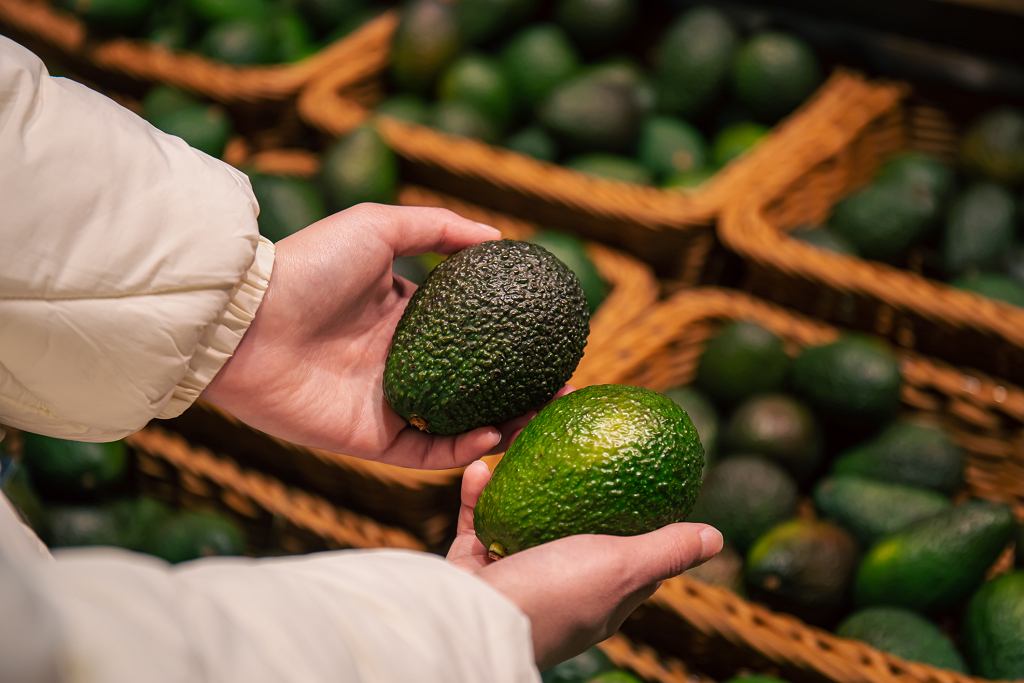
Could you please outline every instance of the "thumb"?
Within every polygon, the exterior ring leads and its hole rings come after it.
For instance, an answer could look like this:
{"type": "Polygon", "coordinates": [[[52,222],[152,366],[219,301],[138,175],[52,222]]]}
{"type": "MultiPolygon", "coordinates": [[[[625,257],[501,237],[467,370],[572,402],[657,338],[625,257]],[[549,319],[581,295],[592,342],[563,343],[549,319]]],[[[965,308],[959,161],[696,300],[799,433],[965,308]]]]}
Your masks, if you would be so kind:
{"type": "Polygon", "coordinates": [[[628,538],[627,543],[631,545],[629,551],[636,560],[635,564],[638,568],[635,577],[638,587],[666,580],[706,561],[718,553],[723,548],[723,538],[720,532],[713,527],[705,524],[687,523],[678,523],[669,525],[649,533],[628,538]]]}
{"type": "Polygon", "coordinates": [[[411,207],[397,206],[389,208],[389,223],[388,240],[396,256],[416,255],[428,252],[451,253],[480,242],[501,239],[501,234],[497,229],[462,217],[447,209],[431,207],[411,207]]]}

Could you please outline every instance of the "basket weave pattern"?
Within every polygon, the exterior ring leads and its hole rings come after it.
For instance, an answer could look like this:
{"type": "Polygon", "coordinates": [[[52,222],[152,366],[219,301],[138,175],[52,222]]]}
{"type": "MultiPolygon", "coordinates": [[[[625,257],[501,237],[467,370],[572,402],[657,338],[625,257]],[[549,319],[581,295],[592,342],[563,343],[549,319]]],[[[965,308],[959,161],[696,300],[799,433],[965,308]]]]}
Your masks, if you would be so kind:
{"type": "MultiPolygon", "coordinates": [[[[847,326],[872,330],[903,347],[979,368],[1018,383],[1024,382],[1024,310],[923,277],[913,254],[906,269],[823,250],[788,237],[787,231],[802,224],[823,222],[840,198],[868,182],[885,159],[903,149],[922,151],[952,161],[959,143],[950,117],[934,107],[905,102],[903,95],[886,100],[852,103],[843,122],[831,137],[812,136],[797,154],[800,163],[785,165],[752,195],[751,199],[726,210],[717,228],[722,241],[752,265],[744,288],[776,301],[847,326]]],[[[906,93],[908,88],[889,86],[895,92],[906,93]]]]}
{"type": "Polygon", "coordinates": [[[74,15],[54,9],[49,3],[36,0],[0,0],[0,23],[20,34],[58,51],[72,63],[82,63],[97,69],[149,82],[174,85],[225,103],[261,103],[285,100],[296,95],[301,88],[315,78],[338,69],[353,70],[356,74],[367,68],[366,61],[381,33],[389,35],[396,20],[394,11],[388,12],[309,57],[293,64],[236,66],[214,61],[194,53],[176,52],[138,40],[119,38],[95,41],[89,37],[85,25],[74,15]]]}
{"type": "MultiPolygon", "coordinates": [[[[754,660],[809,673],[821,679],[846,683],[878,681],[961,683],[978,679],[895,658],[856,641],[844,640],[789,616],[752,604],[730,592],[683,576],[665,583],[651,600],[660,613],[650,618],[658,627],[637,626],[650,641],[664,650],[692,656],[694,649],[715,650],[714,642],[726,641],[754,660]]],[[[969,454],[965,476],[970,494],[1011,504],[1019,517],[1024,516],[1024,391],[978,374],[966,374],[949,366],[909,353],[900,355],[904,382],[902,397],[905,410],[937,419],[969,454]]],[[[675,295],[623,333],[616,347],[608,347],[590,368],[613,367],[613,376],[586,375],[582,382],[607,381],[635,384],[661,390],[689,383],[694,377],[704,346],[720,325],[733,320],[750,320],[780,335],[791,354],[803,346],[825,343],[838,336],[838,330],[740,294],[712,288],[675,295]]]]}

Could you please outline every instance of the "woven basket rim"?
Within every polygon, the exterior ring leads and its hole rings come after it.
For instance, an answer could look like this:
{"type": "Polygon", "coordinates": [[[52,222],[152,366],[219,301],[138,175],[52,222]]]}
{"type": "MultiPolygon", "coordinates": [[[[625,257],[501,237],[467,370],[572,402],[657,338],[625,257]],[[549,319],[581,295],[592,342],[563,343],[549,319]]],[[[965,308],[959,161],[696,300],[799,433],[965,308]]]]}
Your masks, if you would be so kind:
{"type": "Polygon", "coordinates": [[[287,486],[272,476],[245,468],[229,458],[216,455],[206,448],[191,444],[183,437],[151,425],[125,438],[127,444],[192,475],[214,482],[219,486],[302,529],[330,542],[354,548],[390,547],[425,551],[425,546],[409,532],[382,524],[366,516],[337,506],[319,497],[294,487],[287,486]]]}
{"type": "MultiPolygon", "coordinates": [[[[980,683],[982,679],[900,659],[859,642],[842,638],[783,613],[755,604],[721,587],[710,586],[685,575],[666,581],[650,602],[673,613],[704,634],[719,636],[756,652],[774,662],[813,670],[837,682],[852,683],[867,680],[908,680],[917,682],[980,683]]],[[[642,338],[652,354],[664,347],[682,331],[704,321],[750,319],[772,327],[767,321],[784,321],[810,343],[824,343],[841,334],[838,329],[739,292],[717,288],[702,288],[679,293],[663,302],[621,339],[618,349],[635,349],[642,338]]],[[[968,375],[947,364],[897,349],[907,384],[940,391],[955,398],[985,402],[1024,425],[1024,390],[972,371],[968,375]]],[[[635,354],[621,370],[621,378],[630,378],[650,355],[635,354]]],[[[614,349],[606,349],[605,363],[621,359],[614,349]]]]}
{"type": "Polygon", "coordinates": [[[0,22],[45,43],[70,58],[84,61],[95,67],[124,74],[138,79],[177,86],[224,103],[280,101],[297,94],[301,88],[318,76],[357,60],[377,31],[395,20],[396,10],[388,10],[301,60],[291,63],[244,66],[218,62],[194,52],[176,52],[142,40],[118,37],[96,41],[90,40],[85,24],[76,16],[53,7],[50,3],[27,0],[0,0],[0,22]]]}
{"type": "MultiPolygon", "coordinates": [[[[388,144],[400,155],[442,167],[459,175],[480,178],[494,185],[657,230],[706,229],[724,207],[751,183],[761,182],[761,169],[777,166],[797,139],[810,125],[828,131],[829,113],[847,90],[861,98],[869,96],[872,86],[861,76],[847,69],[837,69],[810,98],[778,125],[755,148],[722,169],[697,191],[689,192],[637,185],[589,176],[556,164],[539,160],[477,140],[444,134],[431,128],[386,116],[375,117],[377,128],[388,144]]],[[[371,112],[350,95],[353,88],[368,77],[380,79],[390,59],[390,34],[380,33],[373,51],[359,67],[332,72],[314,80],[299,97],[299,114],[307,123],[331,135],[342,135],[372,117],[371,112]]]]}

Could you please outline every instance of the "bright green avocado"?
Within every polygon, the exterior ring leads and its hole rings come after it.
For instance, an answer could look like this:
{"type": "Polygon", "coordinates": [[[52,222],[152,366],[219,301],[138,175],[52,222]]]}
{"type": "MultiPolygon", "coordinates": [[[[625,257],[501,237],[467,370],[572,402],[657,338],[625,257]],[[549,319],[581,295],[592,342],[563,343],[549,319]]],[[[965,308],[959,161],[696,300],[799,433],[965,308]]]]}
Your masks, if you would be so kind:
{"type": "Polygon", "coordinates": [[[540,231],[528,240],[543,247],[568,266],[576,274],[586,297],[591,315],[598,309],[608,292],[608,286],[586,251],[586,245],[582,240],[565,232],[553,231],[540,231]]]}
{"type": "Polygon", "coordinates": [[[931,490],[951,496],[960,489],[963,483],[964,453],[940,427],[903,420],[891,424],[874,437],[840,454],[833,466],[833,474],[841,476],[848,475],[931,490]]]}
{"type": "Polygon", "coordinates": [[[512,37],[501,51],[500,59],[519,109],[525,112],[533,112],[548,96],[554,89],[576,75],[580,68],[580,59],[567,36],[558,26],[551,24],[538,24],[529,27],[512,37]]]}
{"type": "Polygon", "coordinates": [[[431,115],[430,124],[439,131],[452,135],[477,139],[492,144],[498,142],[501,136],[501,128],[496,122],[473,105],[462,101],[442,101],[437,103],[431,115]]]}
{"type": "Polygon", "coordinates": [[[212,556],[229,556],[242,554],[245,549],[245,539],[242,531],[235,522],[219,513],[200,511],[183,511],[172,516],[155,529],[146,544],[146,551],[171,563],[177,563],[212,556]]]}
{"type": "Polygon", "coordinates": [[[903,607],[925,613],[949,609],[957,605],[980,586],[988,570],[1009,542],[1014,531],[1014,520],[1008,507],[988,502],[971,501],[926,518],[884,538],[872,547],[859,566],[855,586],[855,598],[860,606],[882,605],[903,607]]]}
{"type": "Polygon", "coordinates": [[[974,673],[989,679],[1024,680],[1024,572],[1016,571],[987,582],[970,600],[963,627],[963,641],[974,673]]]}
{"type": "Polygon", "coordinates": [[[496,127],[503,128],[507,124],[511,109],[512,93],[505,76],[496,60],[483,54],[471,53],[457,59],[445,72],[439,83],[438,96],[442,101],[459,102],[472,106],[491,120],[496,127]]]}
{"type": "Polygon", "coordinates": [[[279,61],[279,38],[269,18],[247,17],[222,22],[214,25],[206,32],[200,43],[200,51],[212,59],[236,65],[250,65],[269,64],[279,61]]]}
{"type": "Polygon", "coordinates": [[[682,121],[668,117],[655,116],[647,120],[641,129],[638,147],[638,157],[644,165],[660,178],[702,170],[707,162],[707,146],[701,134],[692,126],[682,121]]]}
{"type": "Polygon", "coordinates": [[[558,155],[557,143],[544,129],[538,126],[529,126],[515,133],[507,138],[504,144],[510,150],[544,161],[554,161],[558,155]]]}
{"type": "Polygon", "coordinates": [[[961,147],[961,160],[969,170],[998,182],[1014,185],[1024,182],[1024,113],[1021,109],[1007,106],[997,108],[985,114],[970,127],[964,136],[961,147]]]}
{"type": "Polygon", "coordinates": [[[962,657],[948,637],[932,622],[910,611],[901,608],[875,607],[858,611],[847,618],[837,627],[836,634],[842,637],[862,641],[875,648],[909,661],[922,663],[959,672],[966,672],[966,667],[962,657]]]}
{"type": "Polygon", "coordinates": [[[397,192],[398,172],[398,163],[393,152],[384,143],[372,127],[364,125],[333,143],[324,153],[320,173],[320,180],[331,208],[340,211],[362,202],[392,203],[397,192]]]}
{"type": "Polygon", "coordinates": [[[597,385],[582,388],[554,401],[528,423],[497,466],[475,509],[475,533],[492,556],[502,557],[549,541],[577,534],[633,535],[648,532],[670,523],[685,520],[700,489],[704,455],[697,432],[687,414],[667,397],[643,388],[618,385],[597,385]]]}
{"type": "Polygon", "coordinates": [[[44,496],[51,497],[79,499],[91,497],[117,487],[125,478],[129,458],[122,442],[92,443],[63,440],[40,435],[25,433],[24,438],[24,463],[29,472],[33,484],[44,496]]]}
{"type": "Polygon", "coordinates": [[[951,506],[949,499],[933,491],[854,476],[838,476],[820,480],[814,491],[814,503],[823,516],[834,520],[853,534],[867,548],[884,536],[897,532],[918,521],[945,510],[951,506]]]}
{"type": "Polygon", "coordinates": [[[765,32],[751,37],[740,49],[733,64],[732,85],[738,101],[762,120],[771,123],[789,113],[810,96],[821,81],[821,68],[813,51],[806,43],[792,35],[778,32],[765,32]]]}
{"type": "Polygon", "coordinates": [[[822,459],[822,437],[812,412],[800,402],[785,394],[762,394],[748,399],[737,407],[725,428],[724,441],[729,452],[757,453],[776,462],[785,469],[799,482],[806,482],[819,470],[822,459]]]}
{"type": "Polygon", "coordinates": [[[779,390],[784,384],[790,362],[785,352],[782,340],[773,333],[753,323],[742,321],[724,326],[706,345],[699,364],[696,379],[698,386],[716,401],[726,404],[734,404],[751,395],[779,390]]]}
{"type": "Polygon", "coordinates": [[[142,25],[146,17],[156,4],[154,0],[61,0],[58,4],[80,16],[90,28],[98,29],[106,31],[129,32],[133,31],[142,25]]]}
{"type": "Polygon", "coordinates": [[[557,665],[541,674],[542,683],[583,683],[592,677],[613,669],[613,664],[603,652],[597,647],[591,647],[580,654],[557,665]]]}
{"type": "Polygon", "coordinates": [[[706,464],[710,464],[718,450],[718,440],[720,419],[717,411],[709,399],[696,389],[692,387],[678,387],[664,391],[664,394],[674,401],[689,415],[697,430],[704,448],[706,464]]]}
{"type": "Polygon", "coordinates": [[[723,128],[718,132],[713,141],[711,154],[714,165],[719,168],[724,166],[744,154],[755,146],[769,133],[769,129],[761,124],[747,121],[731,124],[723,128]]]}
{"type": "Polygon", "coordinates": [[[565,384],[581,359],[589,329],[586,297],[575,274],[545,248],[526,242],[504,240],[481,243],[462,250],[437,265],[411,299],[395,331],[384,372],[384,393],[393,410],[417,427],[436,434],[458,434],[480,426],[499,424],[544,404],[565,384]]]}
{"type": "Polygon", "coordinates": [[[459,3],[445,2],[441,0],[414,0],[406,4],[401,14],[401,20],[392,39],[391,60],[391,77],[400,90],[415,93],[429,92],[443,71],[456,57],[461,47],[461,42],[455,6],[459,3]]]}
{"type": "Polygon", "coordinates": [[[828,522],[796,519],[779,525],[761,537],[749,551],[746,566],[746,583],[749,595],[773,608],[790,612],[807,621],[817,624],[830,624],[841,614],[848,603],[851,580],[855,572],[858,552],[856,541],[844,530],[828,522]]]}
{"type": "Polygon", "coordinates": [[[832,420],[849,425],[876,424],[894,417],[899,407],[902,378],[898,360],[885,344],[873,338],[856,335],[849,335],[827,344],[804,349],[793,362],[790,379],[793,388],[810,406],[832,420]]]}
{"type": "Polygon", "coordinates": [[[709,523],[720,530],[726,542],[744,552],[763,534],[777,524],[793,516],[797,508],[797,487],[791,476],[776,464],[757,456],[736,455],[725,459],[709,468],[701,491],[690,516],[693,521],[709,523]]]}
{"type": "Polygon", "coordinates": [[[628,183],[644,185],[652,183],[652,176],[647,169],[632,159],[617,155],[601,153],[583,154],[565,161],[564,166],[582,173],[611,180],[615,180],[628,183]]]}
{"type": "Polygon", "coordinates": [[[272,241],[278,241],[325,217],[328,213],[323,196],[315,183],[306,179],[289,176],[250,173],[249,177],[252,188],[260,207],[258,223],[260,233],[272,241]]]}
{"type": "Polygon", "coordinates": [[[723,13],[713,7],[696,7],[681,14],[668,29],[655,49],[654,58],[658,107],[660,111],[694,118],[716,99],[727,79],[737,45],[737,36],[735,28],[723,13]]]}
{"type": "Polygon", "coordinates": [[[952,276],[975,270],[993,270],[998,268],[1014,241],[1016,209],[1014,199],[1007,190],[993,183],[979,182],[968,187],[955,198],[948,212],[943,243],[943,259],[946,272],[952,276]]]}

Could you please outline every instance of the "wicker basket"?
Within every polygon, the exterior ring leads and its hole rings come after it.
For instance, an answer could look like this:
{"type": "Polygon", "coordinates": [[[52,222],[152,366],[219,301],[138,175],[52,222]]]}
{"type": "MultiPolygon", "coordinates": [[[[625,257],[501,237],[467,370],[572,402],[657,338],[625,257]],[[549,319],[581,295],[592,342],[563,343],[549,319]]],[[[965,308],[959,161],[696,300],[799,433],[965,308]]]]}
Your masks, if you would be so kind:
{"type": "Polygon", "coordinates": [[[38,0],[0,0],[0,23],[20,38],[54,52],[74,66],[83,67],[95,75],[109,74],[146,82],[171,84],[203,95],[213,100],[225,103],[257,103],[280,102],[294,97],[302,87],[318,76],[338,71],[361,73],[374,45],[393,30],[396,15],[390,11],[322,49],[313,55],[296,63],[264,66],[235,66],[213,61],[197,54],[176,52],[138,40],[119,38],[97,41],[90,39],[85,26],[76,16],[53,8],[49,2],[38,0]]]}
{"type": "MultiPolygon", "coordinates": [[[[247,464],[294,482],[389,523],[411,529],[432,548],[442,548],[454,528],[462,470],[431,471],[407,469],[320,450],[297,446],[250,429],[214,406],[200,401],[182,416],[168,423],[193,441],[209,444],[217,451],[232,454],[247,464]]],[[[597,353],[657,300],[658,285],[649,268],[629,256],[596,244],[588,244],[588,252],[601,274],[610,285],[608,294],[591,322],[591,333],[581,371],[597,353]]],[[[507,237],[522,239],[534,232],[537,226],[409,185],[400,191],[400,204],[448,207],[469,218],[498,227],[507,237]]],[[[317,172],[318,158],[303,150],[278,150],[250,156],[245,163],[264,172],[307,176],[317,172]]]]}
{"type": "MultiPolygon", "coordinates": [[[[389,145],[408,163],[411,179],[454,195],[470,197],[476,202],[557,227],[563,227],[626,249],[656,266],[660,273],[688,285],[701,279],[714,238],[711,228],[723,205],[742,194],[747,184],[756,180],[762,168],[774,168],[785,155],[792,139],[812,128],[827,127],[833,111],[841,111],[851,102],[889,96],[855,74],[839,71],[809,101],[752,151],[727,167],[695,192],[664,190],[593,177],[472,139],[446,135],[431,128],[382,116],[376,124],[389,145]]],[[[391,36],[381,30],[372,49],[376,68],[354,77],[357,71],[335,72],[314,81],[299,97],[300,116],[309,123],[333,137],[347,132],[369,118],[372,106],[384,95],[385,68],[389,60],[391,36]]]]}
{"type": "Polygon", "coordinates": [[[921,102],[854,103],[833,135],[816,138],[800,152],[801,167],[789,164],[765,180],[751,200],[733,205],[724,213],[718,228],[721,240],[751,264],[744,288],[764,297],[851,328],[870,330],[892,340],[896,345],[975,368],[1024,384],[1024,309],[976,295],[927,278],[914,271],[919,262],[906,269],[821,250],[787,236],[791,227],[824,221],[839,198],[869,181],[885,158],[903,149],[920,150],[948,159],[955,155],[958,143],[954,115],[921,102]]]}
{"type": "MultiPolygon", "coordinates": [[[[794,679],[838,681],[844,683],[876,681],[963,683],[971,678],[898,659],[857,642],[844,639],[749,602],[724,589],[709,586],[683,576],[667,582],[627,626],[661,651],[674,653],[712,672],[741,660],[753,666],[775,665],[794,679]]],[[[733,320],[751,320],[783,337],[791,353],[803,346],[824,343],[836,337],[839,331],[737,293],[715,288],[677,294],[622,334],[617,346],[603,348],[599,363],[592,364],[581,383],[608,381],[641,385],[662,390],[692,381],[705,344],[720,325],[733,320]],[[601,367],[615,368],[610,374],[588,374],[601,367]]],[[[1011,503],[1019,517],[1024,515],[1024,391],[978,374],[969,374],[911,353],[902,354],[904,409],[940,420],[969,455],[966,471],[967,487],[974,496],[1011,503]]]]}

